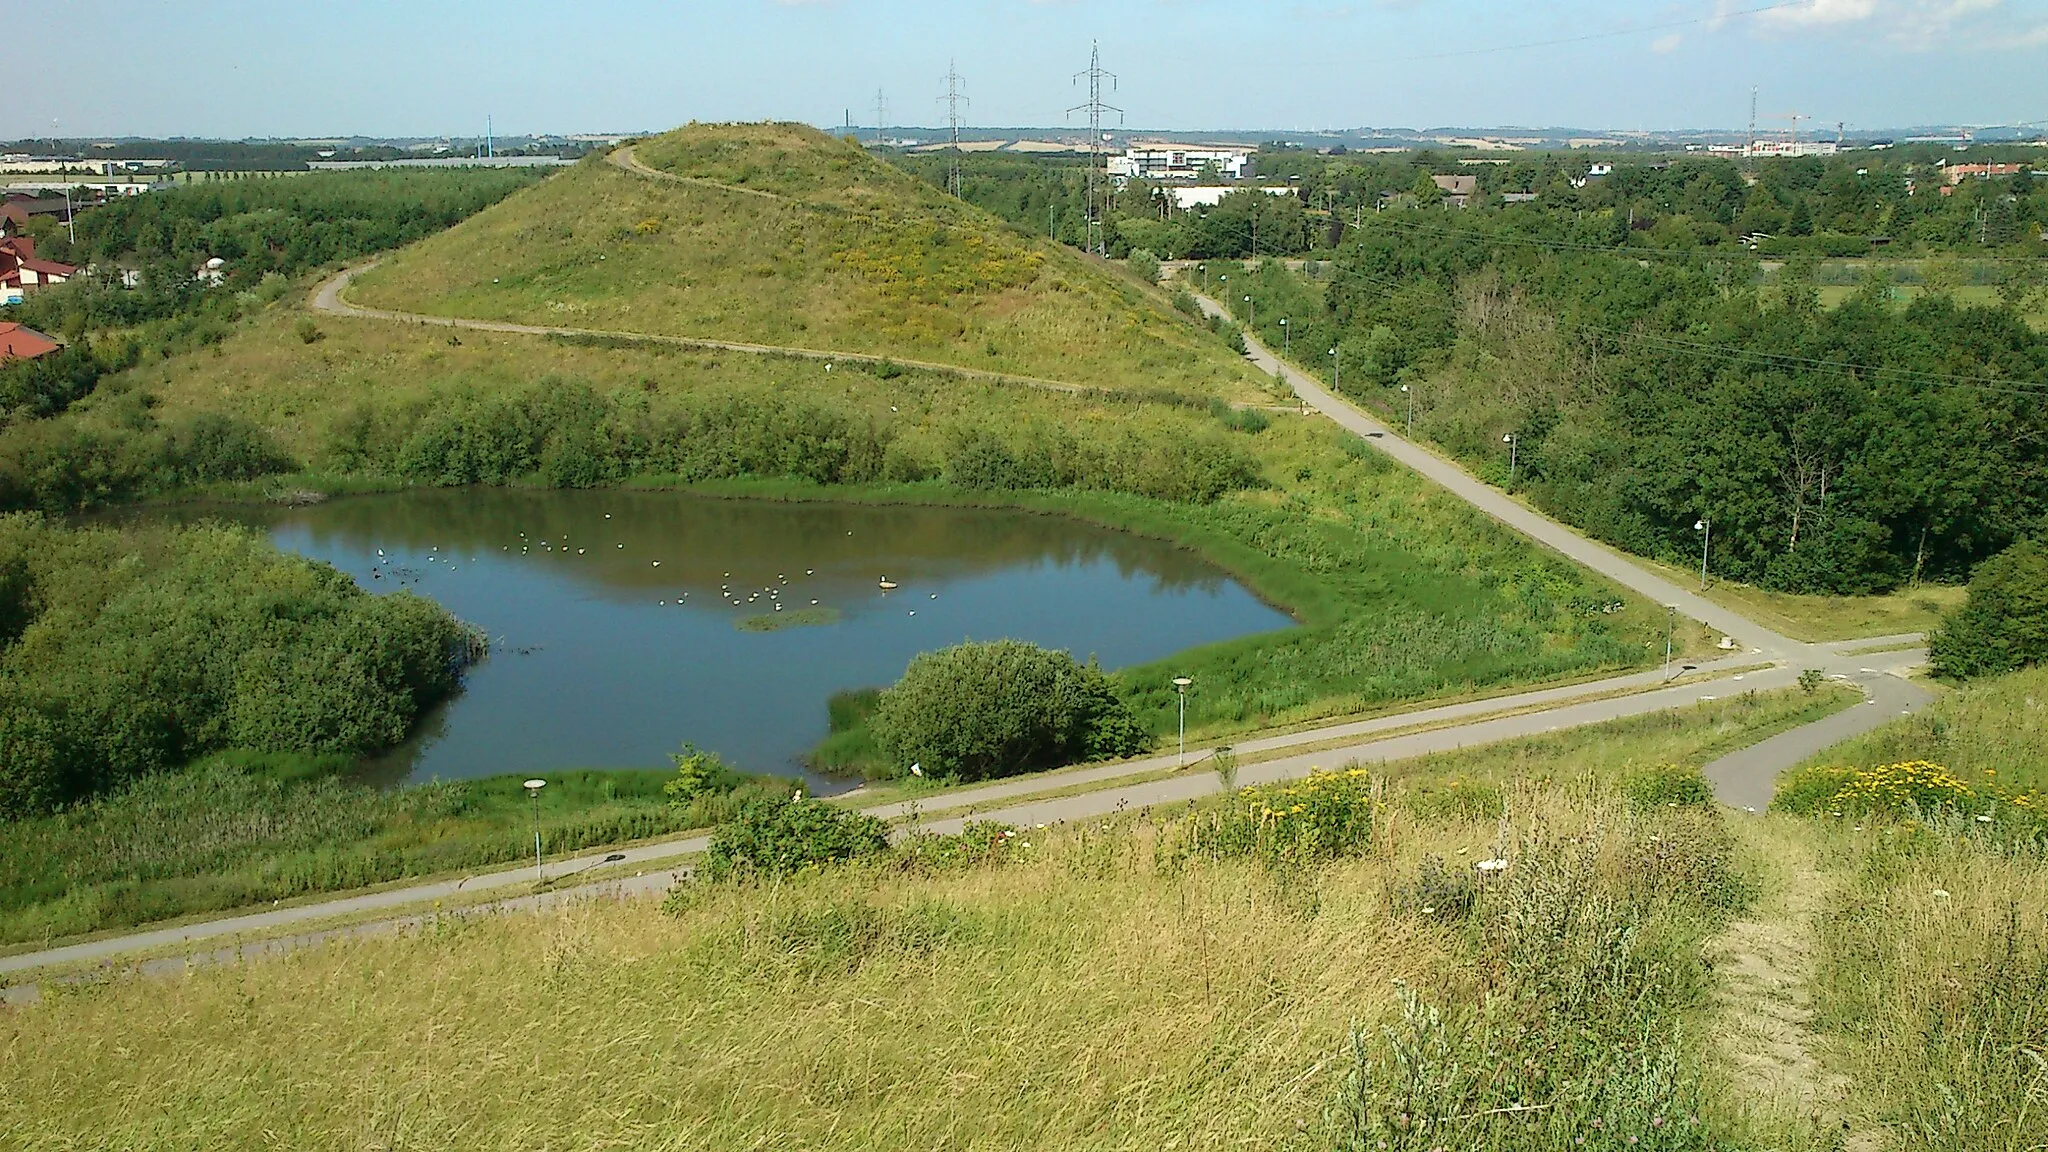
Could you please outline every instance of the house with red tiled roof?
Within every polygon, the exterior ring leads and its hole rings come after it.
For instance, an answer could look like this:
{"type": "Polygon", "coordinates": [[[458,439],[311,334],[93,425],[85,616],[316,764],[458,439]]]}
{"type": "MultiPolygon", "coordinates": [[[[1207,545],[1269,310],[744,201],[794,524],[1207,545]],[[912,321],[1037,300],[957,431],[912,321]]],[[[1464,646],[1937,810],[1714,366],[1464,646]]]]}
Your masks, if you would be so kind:
{"type": "Polygon", "coordinates": [[[77,273],[76,267],[36,257],[33,238],[25,235],[13,235],[0,240],[0,305],[20,303],[29,293],[50,285],[64,283],[77,273]]]}
{"type": "Polygon", "coordinates": [[[33,359],[59,350],[60,345],[48,336],[17,323],[0,322],[0,363],[21,359],[33,359]]]}

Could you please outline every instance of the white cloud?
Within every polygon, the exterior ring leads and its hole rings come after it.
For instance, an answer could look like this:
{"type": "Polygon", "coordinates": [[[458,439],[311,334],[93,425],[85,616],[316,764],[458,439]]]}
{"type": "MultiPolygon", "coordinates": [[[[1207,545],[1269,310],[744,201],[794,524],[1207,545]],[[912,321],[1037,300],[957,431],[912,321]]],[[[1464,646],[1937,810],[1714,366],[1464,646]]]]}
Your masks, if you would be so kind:
{"type": "Polygon", "coordinates": [[[1877,0],[1808,0],[1807,3],[1775,9],[1758,14],[1757,21],[1764,26],[1799,28],[1835,25],[1865,21],[1875,15],[1879,6],[1877,0]]]}
{"type": "Polygon", "coordinates": [[[1749,0],[1720,0],[1716,27],[1747,25],[1753,33],[1778,37],[1801,35],[1852,35],[1882,39],[1905,49],[2032,47],[2039,28],[2021,25],[2001,0],[1805,0],[1761,11],[1749,0]]]}
{"type": "Polygon", "coordinates": [[[1675,32],[1656,39],[1650,46],[1653,53],[1660,54],[1668,54],[1676,50],[1683,41],[1683,37],[1675,32]]]}

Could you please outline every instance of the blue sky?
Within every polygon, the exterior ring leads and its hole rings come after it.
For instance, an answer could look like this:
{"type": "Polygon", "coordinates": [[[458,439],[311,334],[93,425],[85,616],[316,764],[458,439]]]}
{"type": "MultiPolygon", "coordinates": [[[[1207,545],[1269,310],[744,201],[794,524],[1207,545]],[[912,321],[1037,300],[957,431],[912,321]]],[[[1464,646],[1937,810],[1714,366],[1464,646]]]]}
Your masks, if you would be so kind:
{"type": "Polygon", "coordinates": [[[0,139],[60,131],[68,135],[434,135],[479,132],[488,113],[503,133],[657,129],[690,120],[767,119],[872,123],[876,88],[887,92],[891,124],[936,124],[949,58],[966,79],[971,124],[1058,125],[1085,93],[1069,83],[1097,38],[1131,128],[1230,129],[1528,124],[1612,128],[1733,127],[1747,121],[1750,85],[1761,85],[1764,112],[1793,111],[1861,127],[2048,120],[2048,0],[1793,0],[1756,13],[1771,0],[1278,0],[588,0],[575,4],[504,0],[58,0],[10,22],[10,63],[35,80],[13,85],[0,109],[0,139]]]}

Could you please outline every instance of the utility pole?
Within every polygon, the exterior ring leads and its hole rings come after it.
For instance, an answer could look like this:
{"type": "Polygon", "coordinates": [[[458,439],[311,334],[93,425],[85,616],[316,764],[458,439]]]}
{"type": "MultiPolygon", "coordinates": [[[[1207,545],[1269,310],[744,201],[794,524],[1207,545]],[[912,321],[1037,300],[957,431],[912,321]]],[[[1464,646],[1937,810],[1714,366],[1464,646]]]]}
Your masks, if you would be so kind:
{"type": "Polygon", "coordinates": [[[945,78],[947,85],[946,94],[939,99],[947,105],[947,120],[950,136],[951,156],[947,186],[948,192],[956,198],[960,196],[961,180],[960,157],[960,130],[962,123],[960,108],[962,103],[971,103],[970,98],[960,91],[962,78],[958,74],[955,62],[949,60],[949,70],[945,78]]]}
{"type": "Polygon", "coordinates": [[[1118,82],[1117,77],[1100,67],[1099,42],[1091,41],[1091,65],[1087,70],[1075,74],[1073,80],[1076,84],[1083,76],[1089,80],[1089,98],[1087,102],[1069,109],[1068,115],[1081,111],[1088,112],[1090,129],[1090,163],[1087,176],[1087,216],[1089,233],[1088,244],[1091,250],[1097,250],[1095,202],[1098,170],[1103,167],[1101,123],[1103,112],[1117,112],[1120,124],[1124,110],[1102,102],[1102,80],[1108,79],[1114,92],[1118,82]]]}

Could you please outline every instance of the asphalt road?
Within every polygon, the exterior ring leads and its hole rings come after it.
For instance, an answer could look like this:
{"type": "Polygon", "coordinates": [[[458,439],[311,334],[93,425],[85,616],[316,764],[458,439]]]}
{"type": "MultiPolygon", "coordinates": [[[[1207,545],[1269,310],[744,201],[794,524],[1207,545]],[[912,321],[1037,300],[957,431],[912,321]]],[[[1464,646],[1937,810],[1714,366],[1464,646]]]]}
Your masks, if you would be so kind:
{"type": "MultiPolygon", "coordinates": [[[[1768,690],[1792,685],[1802,669],[1815,668],[1863,688],[1865,703],[1716,760],[1704,769],[1722,802],[1755,812],[1768,804],[1775,776],[1811,754],[1925,704],[1930,695],[1901,674],[1925,658],[1918,650],[1866,655],[1868,648],[1915,642],[1914,635],[1813,646],[1784,637],[1643,568],[1627,557],[1519,503],[1341,399],[1246,335],[1249,359],[1268,373],[1279,373],[1313,409],[1517,532],[1651,599],[1671,606],[1735,639],[1739,653],[1728,662],[1771,663],[1763,670],[1654,688],[1661,670],[1241,742],[1234,750],[1242,757],[1316,744],[1318,749],[1265,760],[1239,769],[1238,784],[1258,784],[1299,777],[1319,767],[1382,762],[1519,738],[1681,707],[1748,690],[1768,690]]],[[[394,931],[424,919],[418,914],[323,931],[291,931],[312,922],[400,909],[483,891],[507,890],[531,884],[532,870],[516,868],[461,879],[415,885],[105,938],[0,958],[0,974],[83,961],[111,964],[122,955],[195,944],[193,951],[132,966],[147,974],[289,950],[336,937],[394,931]],[[255,943],[213,943],[254,936],[255,943]]],[[[921,803],[946,805],[945,814],[916,821],[923,830],[949,833],[974,818],[1024,825],[1086,819],[1121,811],[1191,803],[1224,787],[1218,775],[1197,766],[1170,777],[1037,799],[1032,793],[1149,774],[1176,766],[1178,756],[1161,756],[1067,773],[1050,780],[1012,781],[929,796],[921,803]]],[[[340,300],[352,269],[320,286],[313,303],[318,310],[367,318],[540,335],[633,335],[440,318],[353,308],[340,300]]],[[[647,875],[495,901],[464,914],[537,908],[565,899],[635,896],[664,890],[682,872],[666,868],[647,875]]],[[[706,837],[685,837],[625,850],[622,865],[663,861],[704,849],[706,837]]],[[[640,336],[738,350],[856,359],[833,353],[640,336]]],[[[911,801],[866,809],[883,819],[905,819],[917,804],[911,801]]],[[[558,862],[556,877],[604,864],[602,855],[558,862]]],[[[6,988],[6,1000],[35,999],[35,984],[6,988]]],[[[1219,303],[1197,296],[1205,312],[1227,316],[1219,303]]],[[[1197,762],[1212,749],[1190,751],[1197,762]]]]}

